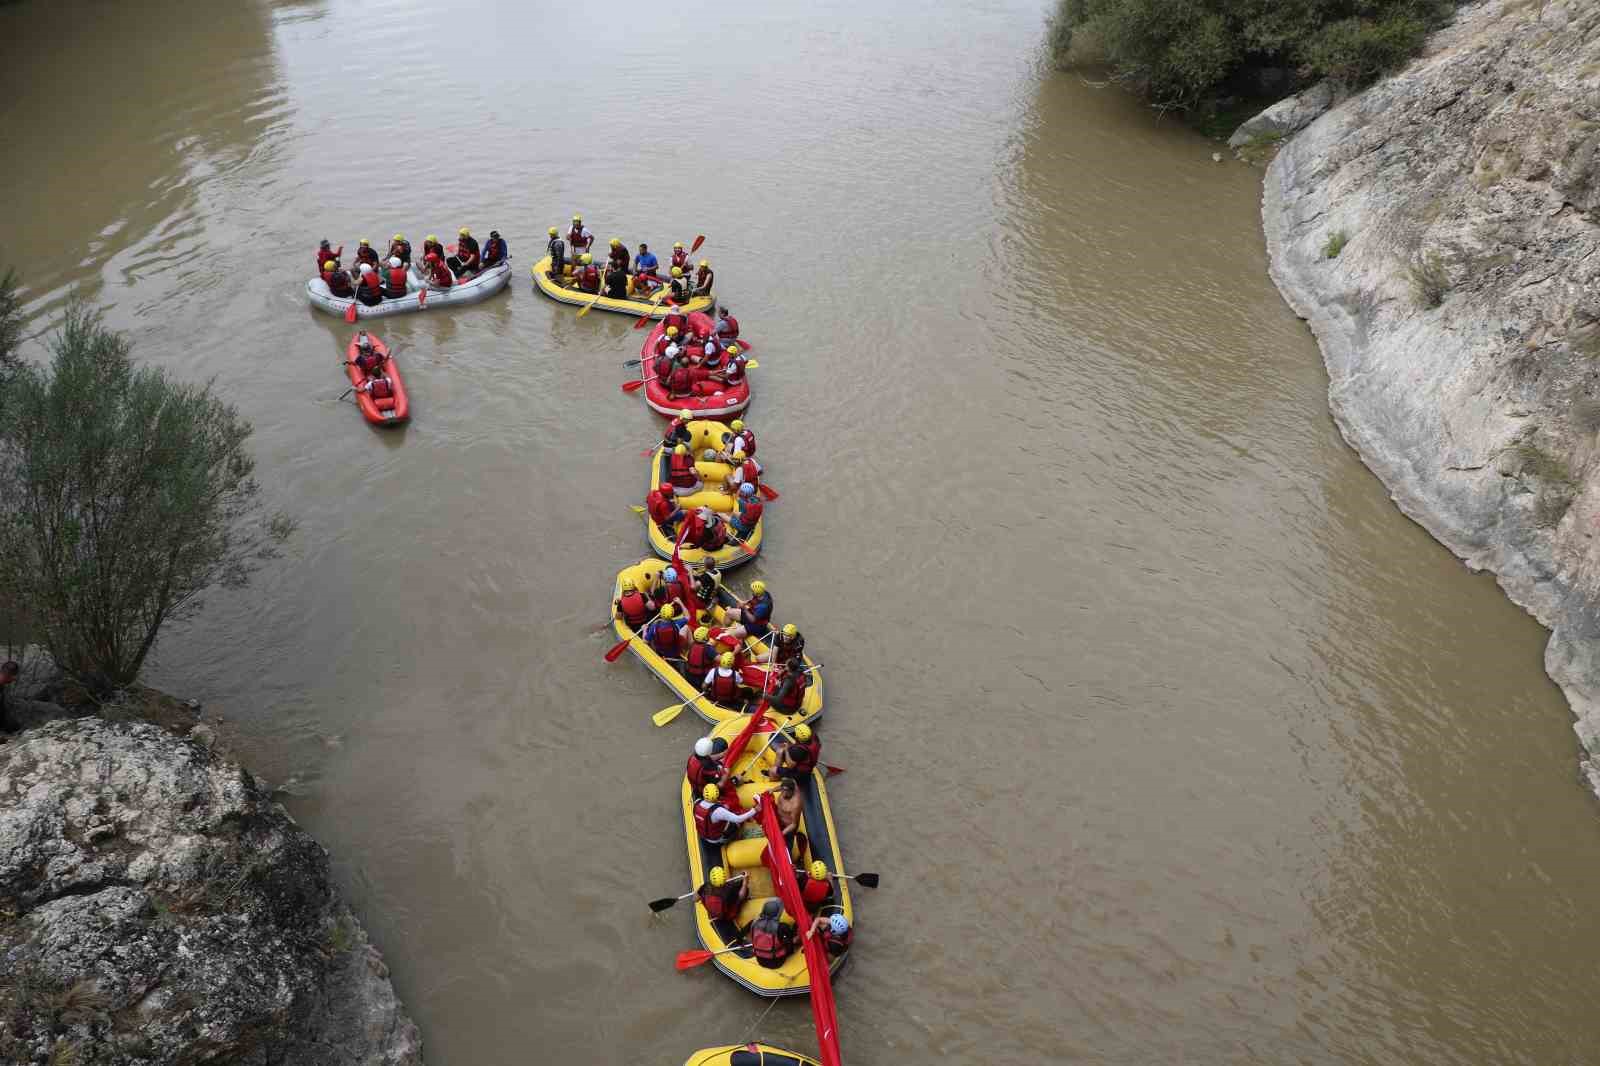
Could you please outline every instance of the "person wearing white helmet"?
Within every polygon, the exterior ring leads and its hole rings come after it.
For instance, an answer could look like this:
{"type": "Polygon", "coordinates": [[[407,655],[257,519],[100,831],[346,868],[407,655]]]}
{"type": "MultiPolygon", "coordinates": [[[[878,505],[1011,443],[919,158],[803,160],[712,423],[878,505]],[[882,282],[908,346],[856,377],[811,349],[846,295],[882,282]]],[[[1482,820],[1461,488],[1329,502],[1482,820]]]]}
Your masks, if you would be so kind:
{"type": "Polygon", "coordinates": [[[686,776],[694,793],[699,794],[706,783],[714,782],[719,779],[722,769],[722,756],[728,748],[728,743],[725,739],[706,736],[698,739],[695,743],[686,768],[686,776]]]}
{"type": "Polygon", "coordinates": [[[359,281],[356,294],[358,300],[365,305],[374,306],[382,302],[383,296],[383,284],[381,276],[369,262],[360,262],[359,267],[359,281]]]}
{"type": "Polygon", "coordinates": [[[404,297],[407,293],[409,271],[402,259],[397,256],[391,256],[388,261],[384,290],[384,295],[392,299],[404,297]]]}

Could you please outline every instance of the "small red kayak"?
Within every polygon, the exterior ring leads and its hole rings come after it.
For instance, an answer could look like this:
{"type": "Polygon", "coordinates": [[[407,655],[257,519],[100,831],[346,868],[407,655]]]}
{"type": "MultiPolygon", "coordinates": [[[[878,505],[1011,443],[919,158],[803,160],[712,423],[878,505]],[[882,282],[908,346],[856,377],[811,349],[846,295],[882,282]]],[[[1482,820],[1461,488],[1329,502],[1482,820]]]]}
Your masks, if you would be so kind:
{"type": "MultiPolygon", "coordinates": [[[[749,370],[738,384],[731,386],[709,381],[701,383],[694,394],[677,397],[671,396],[665,382],[656,381],[653,370],[654,353],[666,327],[663,321],[655,325],[648,335],[641,350],[641,376],[645,383],[643,389],[648,406],[659,413],[673,418],[686,408],[694,418],[719,418],[739,414],[750,403],[749,370]]],[[[701,312],[691,312],[687,317],[687,327],[690,332],[714,335],[715,327],[710,317],[701,312]]]]}
{"type": "MultiPolygon", "coordinates": [[[[402,423],[409,419],[409,403],[404,383],[395,360],[387,357],[382,370],[391,381],[393,396],[374,398],[370,391],[361,390],[368,377],[354,363],[357,352],[358,333],[349,343],[346,353],[347,360],[346,371],[351,384],[356,387],[355,399],[364,417],[371,424],[385,426],[402,423]]],[[[374,351],[388,357],[388,348],[376,335],[368,332],[374,351]]]]}

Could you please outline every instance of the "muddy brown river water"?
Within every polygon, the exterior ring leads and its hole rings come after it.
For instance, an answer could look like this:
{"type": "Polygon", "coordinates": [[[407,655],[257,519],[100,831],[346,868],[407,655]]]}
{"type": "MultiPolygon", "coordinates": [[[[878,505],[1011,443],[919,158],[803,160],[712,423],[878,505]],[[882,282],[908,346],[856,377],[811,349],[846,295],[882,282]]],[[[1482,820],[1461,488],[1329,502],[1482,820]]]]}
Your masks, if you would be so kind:
{"type": "Polygon", "coordinates": [[[24,271],[32,331],[44,331],[75,290],[100,302],[145,358],[189,379],[214,375],[252,420],[265,488],[303,522],[288,558],[163,641],[151,678],[224,714],[252,766],[291,789],[290,810],[327,844],[439,1066],[552,1062],[679,1063],[692,1048],[751,1036],[814,1051],[803,1000],[772,1010],[708,969],[675,974],[671,956],[694,942],[687,912],[651,920],[643,901],[687,888],[675,786],[695,726],[651,727],[668,693],[630,658],[605,667],[599,624],[614,571],[647,550],[634,516],[657,419],[617,387],[642,335],[614,315],[575,316],[532,293],[526,275],[547,227],[581,210],[598,234],[665,245],[704,232],[723,295],[760,349],[751,422],[777,488],[761,575],[829,672],[825,758],[849,769],[831,791],[846,859],[885,885],[858,897],[859,950],[836,987],[847,1063],[1579,1063],[1600,1048],[1594,903],[1600,890],[1600,817],[1577,779],[1569,711],[1539,668],[1543,631],[1397,512],[1330,423],[1318,351],[1267,280],[1258,221],[1259,171],[1209,159],[1214,146],[1105,87],[1042,66],[1038,2],[597,5],[382,2],[88,4],[75,1],[0,8],[0,112],[10,152],[0,174],[0,259],[24,271]],[[376,434],[338,402],[344,323],[306,308],[302,287],[316,240],[455,232],[505,232],[517,260],[515,289],[484,306],[390,319],[374,328],[400,350],[415,417],[404,431],[376,434]]]}

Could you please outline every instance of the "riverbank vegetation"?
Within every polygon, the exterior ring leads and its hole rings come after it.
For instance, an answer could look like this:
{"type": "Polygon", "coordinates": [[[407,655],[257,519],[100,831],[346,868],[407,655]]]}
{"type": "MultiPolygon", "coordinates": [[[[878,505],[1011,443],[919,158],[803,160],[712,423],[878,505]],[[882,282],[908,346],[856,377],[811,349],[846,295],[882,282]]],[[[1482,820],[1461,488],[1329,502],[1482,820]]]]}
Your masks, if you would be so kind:
{"type": "MultiPolygon", "coordinates": [[[[7,358],[0,412],[0,594],[24,616],[26,627],[64,673],[96,694],[132,684],[165,624],[195,612],[206,589],[243,587],[261,561],[273,556],[294,527],[286,515],[265,513],[246,444],[253,428],[210,387],[175,382],[159,369],[135,366],[127,337],[105,327],[95,312],[78,305],[69,310],[51,344],[53,358],[47,367],[7,358]]],[[[0,341],[15,342],[17,313],[14,304],[0,320],[0,341]]]]}
{"type": "Polygon", "coordinates": [[[1444,22],[1455,8],[1454,0],[1060,0],[1050,30],[1050,48],[1058,66],[1109,68],[1114,78],[1159,107],[1191,113],[1215,111],[1243,98],[1259,104],[1326,77],[1345,89],[1353,89],[1401,65],[1419,52],[1429,32],[1444,22]]]}

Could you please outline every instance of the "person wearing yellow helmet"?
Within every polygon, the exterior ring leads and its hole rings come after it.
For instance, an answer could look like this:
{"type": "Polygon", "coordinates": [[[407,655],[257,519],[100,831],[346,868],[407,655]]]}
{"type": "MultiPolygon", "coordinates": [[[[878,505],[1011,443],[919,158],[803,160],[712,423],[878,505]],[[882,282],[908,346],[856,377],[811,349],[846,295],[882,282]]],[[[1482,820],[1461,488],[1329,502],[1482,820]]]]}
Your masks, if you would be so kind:
{"type": "Polygon", "coordinates": [[[723,305],[718,312],[718,319],[716,327],[717,336],[725,343],[737,339],[739,335],[739,323],[727,306],[723,305]]]}
{"type": "Polygon", "coordinates": [[[790,777],[805,781],[820,763],[821,737],[807,724],[803,722],[796,725],[787,736],[781,738],[773,744],[777,752],[777,765],[773,771],[764,772],[764,776],[780,779],[790,777]]]}
{"type": "Polygon", "coordinates": [[[764,467],[741,448],[736,447],[728,458],[730,464],[733,468],[725,479],[724,488],[732,494],[738,494],[741,488],[747,484],[753,487],[753,492],[759,485],[759,480],[764,471],[764,467]]]}
{"type": "Polygon", "coordinates": [[[341,266],[343,247],[342,243],[337,249],[331,247],[329,240],[323,238],[318,246],[316,262],[318,273],[324,275],[323,280],[327,280],[326,274],[330,274],[341,266]],[[332,267],[325,265],[330,262],[334,263],[332,267]]]}
{"type": "Polygon", "coordinates": [[[458,232],[457,250],[455,255],[449,259],[449,265],[459,279],[464,280],[476,275],[482,269],[482,255],[479,243],[471,234],[467,227],[461,227],[458,232]]]}
{"type": "Polygon", "coordinates": [[[661,606],[654,621],[647,625],[642,634],[648,646],[663,658],[674,660],[680,658],[686,639],[685,632],[687,623],[672,603],[666,603],[661,606]]]}
{"type": "Polygon", "coordinates": [[[672,486],[675,494],[680,497],[691,495],[703,489],[703,481],[687,444],[680,443],[675,445],[668,460],[667,479],[672,486]]]}
{"type": "Polygon", "coordinates": [[[595,239],[593,235],[584,225],[581,215],[574,214],[571,225],[567,233],[567,241],[574,257],[590,251],[595,239]]]}
{"type": "Polygon", "coordinates": [[[757,579],[750,584],[751,595],[735,607],[727,609],[725,613],[726,620],[735,623],[728,628],[733,635],[742,640],[747,637],[764,639],[770,631],[770,624],[774,607],[773,599],[764,582],[757,579]]]}
{"type": "Polygon", "coordinates": [[[759,807],[754,806],[742,813],[737,813],[721,802],[722,796],[720,788],[713,782],[703,786],[700,796],[693,806],[693,817],[697,835],[706,842],[713,845],[725,844],[736,838],[739,826],[753,818],[759,811],[759,807]]]}
{"type": "Polygon", "coordinates": [[[332,296],[339,298],[353,298],[356,294],[354,284],[350,273],[340,266],[335,258],[324,261],[323,268],[323,277],[332,296]]]}
{"type": "Polygon", "coordinates": [[[717,647],[710,642],[710,632],[708,627],[701,625],[694,630],[691,641],[684,653],[683,665],[681,671],[686,680],[697,689],[702,685],[706,677],[717,664],[717,647]]]}
{"type": "Polygon", "coordinates": [[[627,249],[620,238],[614,237],[609,239],[607,253],[608,257],[607,262],[608,267],[617,265],[625,275],[628,270],[630,257],[627,249]]]}
{"type": "Polygon", "coordinates": [[[673,267],[670,272],[671,277],[670,286],[670,299],[680,307],[687,304],[692,297],[693,286],[691,280],[680,267],[673,267]]]}
{"type": "Polygon", "coordinates": [[[372,247],[368,239],[362,238],[359,242],[357,251],[355,255],[355,261],[358,265],[362,264],[377,268],[380,262],[377,251],[372,247]]]}
{"type": "Polygon", "coordinates": [[[696,274],[693,295],[697,297],[711,298],[713,294],[714,273],[708,260],[700,260],[696,274]]]}
{"type": "Polygon", "coordinates": [[[658,607],[657,601],[646,592],[641,592],[637,586],[637,582],[631,577],[624,577],[619,584],[619,595],[614,604],[614,612],[621,617],[627,626],[636,632],[642,629],[652,618],[658,607]]]}
{"type": "Polygon", "coordinates": [[[398,258],[405,267],[409,268],[412,256],[412,247],[402,234],[396,233],[391,240],[386,258],[398,258]]]}
{"type": "Polygon", "coordinates": [[[774,638],[773,647],[773,661],[783,666],[792,662],[801,663],[804,653],[805,639],[795,624],[789,623],[784,625],[774,638]]]}
{"type": "Polygon", "coordinates": [[[736,386],[744,381],[747,361],[742,346],[736,343],[729,343],[726,348],[724,364],[714,378],[727,386],[736,386]]]}
{"type": "Polygon", "coordinates": [[[422,255],[425,260],[431,254],[437,255],[442,262],[446,255],[446,250],[435,234],[428,234],[425,238],[422,248],[422,255]]]}
{"type": "Polygon", "coordinates": [[[579,256],[579,266],[573,275],[575,287],[580,291],[597,294],[601,291],[602,278],[600,270],[593,264],[592,256],[586,252],[579,256]]]}
{"type": "Polygon", "coordinates": [[[808,864],[796,864],[794,873],[799,887],[803,905],[808,914],[814,915],[834,902],[833,886],[826,864],[820,859],[814,859],[808,864]]]}
{"type": "Polygon", "coordinates": [[[669,263],[670,267],[683,271],[687,271],[689,264],[688,254],[682,242],[674,242],[673,250],[669,263]]]}
{"type": "Polygon", "coordinates": [[[737,656],[732,652],[723,652],[718,659],[716,667],[708,673],[700,688],[713,702],[730,709],[739,710],[747,694],[737,664],[737,656]]]}
{"type": "MultiPolygon", "coordinates": [[[[697,891],[698,901],[705,910],[707,917],[714,923],[720,922],[731,923],[735,931],[738,927],[740,910],[748,899],[748,878],[742,873],[730,877],[722,866],[714,866],[708,873],[707,881],[697,891]]],[[[724,926],[724,931],[732,932],[724,926]]]]}
{"type": "Polygon", "coordinates": [[[633,270],[635,286],[635,295],[648,297],[662,283],[658,274],[659,261],[656,255],[650,251],[647,243],[640,242],[633,263],[633,270]]]}
{"type": "Polygon", "coordinates": [[[743,451],[746,457],[754,457],[756,453],[756,438],[741,419],[735,419],[729,426],[730,432],[723,433],[722,438],[723,443],[722,452],[730,458],[735,452],[743,451]]]}

